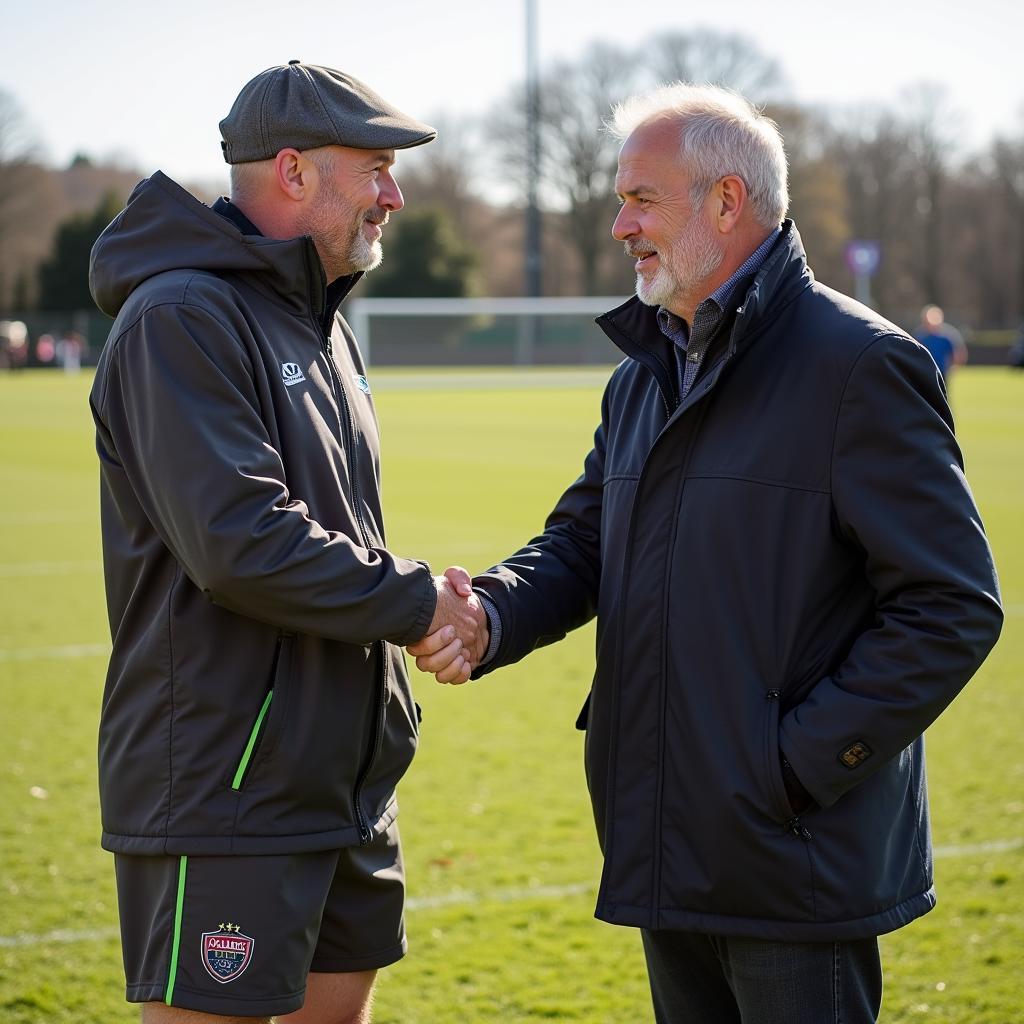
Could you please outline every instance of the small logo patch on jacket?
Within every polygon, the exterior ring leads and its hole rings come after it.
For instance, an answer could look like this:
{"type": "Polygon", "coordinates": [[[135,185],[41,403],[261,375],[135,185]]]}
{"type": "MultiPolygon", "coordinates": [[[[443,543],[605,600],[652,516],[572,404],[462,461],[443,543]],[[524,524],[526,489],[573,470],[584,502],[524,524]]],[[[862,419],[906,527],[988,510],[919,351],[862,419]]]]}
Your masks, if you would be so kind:
{"type": "Polygon", "coordinates": [[[857,741],[848,748],[839,754],[839,759],[847,768],[854,769],[856,768],[871,756],[873,752],[869,746],[862,741],[857,741]]]}
{"type": "Polygon", "coordinates": [[[354,377],[357,387],[366,394],[370,394],[370,387],[367,378],[363,375],[356,374],[354,377]]]}
{"type": "Polygon", "coordinates": [[[202,933],[201,958],[207,973],[217,982],[225,984],[238,978],[250,964],[254,945],[254,939],[240,932],[240,926],[231,922],[221,922],[216,931],[202,933]]]}
{"type": "Polygon", "coordinates": [[[299,365],[293,362],[283,362],[281,365],[282,379],[285,385],[290,387],[295,384],[305,381],[306,379],[299,365]]]}

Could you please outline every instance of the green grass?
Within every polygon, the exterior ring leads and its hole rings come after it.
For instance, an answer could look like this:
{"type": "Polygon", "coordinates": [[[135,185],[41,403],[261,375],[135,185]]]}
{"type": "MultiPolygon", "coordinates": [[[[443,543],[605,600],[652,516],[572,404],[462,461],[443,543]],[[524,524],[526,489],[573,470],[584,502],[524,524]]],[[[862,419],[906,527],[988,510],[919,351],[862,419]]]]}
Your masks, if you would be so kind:
{"type": "MultiPolygon", "coordinates": [[[[421,753],[400,793],[410,892],[410,956],[380,977],[377,1024],[472,1024],[556,1020],[628,1024],[652,1020],[637,934],[592,919],[599,860],[583,783],[581,735],[572,728],[593,667],[591,628],[511,669],[462,688],[441,688],[424,676],[413,679],[425,712],[421,753]]],[[[99,565],[96,466],[86,400],[89,378],[24,373],[0,378],[0,724],[0,1017],[5,1024],[129,1022],[138,1012],[124,1003],[110,857],[99,849],[94,738],[105,658],[88,650],[108,639],[99,565]],[[12,945],[4,939],[45,935],[61,930],[92,936],[12,945]],[[44,649],[83,644],[76,657],[47,655],[44,649]]],[[[564,388],[549,373],[545,389],[494,389],[481,380],[430,375],[426,389],[389,388],[409,375],[372,374],[385,443],[384,485],[391,547],[405,554],[480,570],[535,533],[561,490],[578,473],[598,416],[599,391],[592,371],[566,372],[564,388]]],[[[935,842],[942,848],[1024,837],[1024,744],[1019,723],[1024,697],[1024,536],[1024,480],[1019,453],[1024,431],[1024,377],[999,369],[972,368],[959,373],[952,392],[969,474],[993,543],[1009,613],[1002,640],[982,671],[928,735],[935,842]]],[[[1024,945],[1024,847],[942,856],[937,862],[940,905],[932,914],[882,941],[888,975],[882,1020],[1004,1024],[1020,1019],[1024,993],[1018,962],[1024,945]]]]}

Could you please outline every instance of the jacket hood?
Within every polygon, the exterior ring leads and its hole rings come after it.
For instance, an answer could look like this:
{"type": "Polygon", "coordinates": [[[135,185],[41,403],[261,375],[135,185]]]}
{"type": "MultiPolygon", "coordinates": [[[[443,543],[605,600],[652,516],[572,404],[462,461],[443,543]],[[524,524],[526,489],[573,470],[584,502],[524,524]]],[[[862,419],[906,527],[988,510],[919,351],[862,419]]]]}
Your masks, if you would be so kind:
{"type": "Polygon", "coordinates": [[[208,207],[160,171],[137,184],[124,209],[104,230],[91,250],[89,275],[90,289],[97,306],[111,317],[116,316],[132,292],[146,280],[158,274],[179,269],[257,274],[263,287],[276,293],[290,306],[320,314],[324,306],[325,281],[321,264],[310,237],[279,240],[244,234],[231,221],[208,207]]]}

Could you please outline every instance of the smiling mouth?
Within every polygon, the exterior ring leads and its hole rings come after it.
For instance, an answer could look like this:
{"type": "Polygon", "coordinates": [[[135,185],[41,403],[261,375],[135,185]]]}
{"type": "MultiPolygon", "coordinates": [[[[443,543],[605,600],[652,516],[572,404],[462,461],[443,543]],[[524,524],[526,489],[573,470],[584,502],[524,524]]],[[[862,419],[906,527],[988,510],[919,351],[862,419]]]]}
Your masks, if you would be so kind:
{"type": "Polygon", "coordinates": [[[639,272],[644,269],[648,269],[651,265],[650,261],[658,255],[655,249],[651,247],[649,242],[645,244],[642,240],[637,239],[628,241],[624,244],[624,250],[626,255],[635,259],[635,271],[639,272]]]}

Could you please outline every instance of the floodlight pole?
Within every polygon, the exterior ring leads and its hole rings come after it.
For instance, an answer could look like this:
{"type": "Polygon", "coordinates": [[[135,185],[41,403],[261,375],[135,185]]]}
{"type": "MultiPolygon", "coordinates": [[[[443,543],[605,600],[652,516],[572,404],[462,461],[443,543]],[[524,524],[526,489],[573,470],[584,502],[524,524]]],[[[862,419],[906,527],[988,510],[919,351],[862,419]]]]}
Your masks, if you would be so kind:
{"type": "MultiPolygon", "coordinates": [[[[526,117],[527,171],[524,246],[524,292],[529,297],[542,295],[541,218],[538,202],[541,151],[540,144],[540,96],[538,63],[537,0],[525,0],[526,84],[526,117]]],[[[535,317],[528,317],[521,321],[517,347],[517,363],[532,363],[534,343],[537,338],[539,325],[535,317]]]]}

